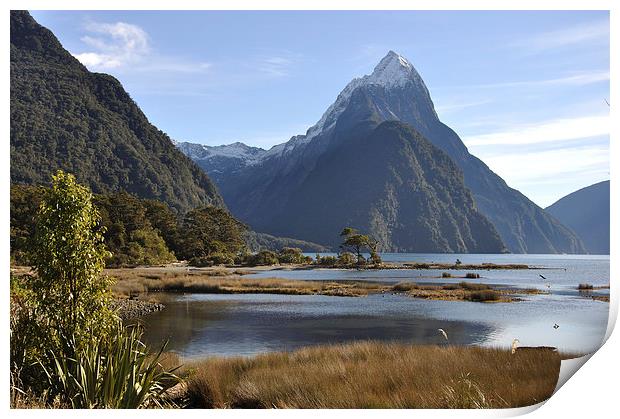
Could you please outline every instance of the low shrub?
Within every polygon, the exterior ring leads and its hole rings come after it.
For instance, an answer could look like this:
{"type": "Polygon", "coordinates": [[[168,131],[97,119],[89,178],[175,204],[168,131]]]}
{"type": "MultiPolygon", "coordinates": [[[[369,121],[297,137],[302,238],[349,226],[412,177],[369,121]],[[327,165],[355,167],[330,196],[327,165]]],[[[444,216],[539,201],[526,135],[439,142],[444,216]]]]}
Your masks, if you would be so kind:
{"type": "Polygon", "coordinates": [[[394,285],[392,289],[399,292],[404,292],[409,291],[416,288],[417,284],[410,282],[401,282],[399,283],[394,285]]]}
{"type": "Polygon", "coordinates": [[[208,258],[211,262],[212,260],[213,265],[231,265],[235,263],[235,259],[233,255],[232,254],[224,253],[214,253],[210,255],[209,254],[208,258]]]}
{"type": "MultiPolygon", "coordinates": [[[[280,250],[277,256],[279,263],[299,264],[306,263],[307,261],[306,257],[303,255],[302,250],[298,248],[285,247],[280,250]]],[[[309,259],[312,261],[312,258],[309,259]]]]}
{"type": "Polygon", "coordinates": [[[343,266],[347,266],[352,265],[357,263],[358,261],[356,256],[349,252],[343,252],[339,254],[338,259],[338,264],[343,266]]]}
{"type": "Polygon", "coordinates": [[[587,283],[582,283],[578,285],[577,289],[580,290],[593,290],[594,288],[595,287],[591,284],[587,283]]]}
{"type": "Polygon", "coordinates": [[[199,267],[210,267],[214,265],[213,261],[207,257],[193,257],[195,258],[191,258],[188,262],[190,266],[199,267]]]}
{"type": "Polygon", "coordinates": [[[500,294],[495,291],[491,290],[484,290],[480,291],[474,291],[464,298],[470,301],[480,302],[489,301],[496,301],[500,299],[500,294]]]}
{"type": "Polygon", "coordinates": [[[443,272],[441,276],[443,278],[450,278],[453,276],[448,272],[443,272]]]}
{"type": "Polygon", "coordinates": [[[269,250],[262,250],[255,254],[250,255],[249,254],[245,260],[245,264],[249,266],[267,266],[280,264],[279,263],[278,255],[274,252],[269,250]]]}
{"type": "MultiPolygon", "coordinates": [[[[139,327],[125,327],[119,324],[116,330],[97,344],[83,347],[70,357],[65,357],[54,353],[50,353],[51,366],[42,365],[48,378],[50,394],[57,396],[65,404],[75,408],[128,408],[163,407],[169,404],[161,397],[167,390],[178,384],[180,380],[174,373],[175,369],[165,369],[160,363],[165,345],[158,353],[152,355],[141,341],[143,330],[139,327]]],[[[70,347],[73,343],[74,337],[69,337],[66,342],[70,347]]]]}
{"type": "Polygon", "coordinates": [[[464,281],[463,281],[458,284],[461,288],[472,291],[485,290],[491,289],[490,288],[490,286],[485,284],[476,284],[464,281]]]}
{"type": "Polygon", "coordinates": [[[477,273],[466,273],[465,278],[470,279],[476,279],[480,278],[480,275],[477,273]]]}
{"type": "Polygon", "coordinates": [[[325,256],[321,257],[317,254],[317,261],[316,263],[323,266],[333,266],[337,264],[338,262],[338,258],[334,256],[325,256]]]}

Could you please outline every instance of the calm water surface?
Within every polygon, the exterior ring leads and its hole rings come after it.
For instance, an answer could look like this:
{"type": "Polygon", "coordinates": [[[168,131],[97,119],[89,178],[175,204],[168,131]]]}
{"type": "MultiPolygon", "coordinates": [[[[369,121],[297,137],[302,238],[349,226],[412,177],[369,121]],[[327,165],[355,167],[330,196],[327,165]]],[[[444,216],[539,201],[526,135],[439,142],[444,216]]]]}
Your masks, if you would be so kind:
{"type": "MultiPolygon", "coordinates": [[[[472,280],[507,287],[534,287],[551,290],[549,295],[525,296],[525,301],[510,303],[483,303],[421,300],[398,295],[379,294],[361,298],[318,296],[171,294],[163,295],[167,309],[144,317],[147,341],[156,344],[168,339],[170,348],[186,359],[216,355],[250,355],[267,351],[291,350],[306,345],[343,342],[368,339],[426,344],[444,344],[437,330],[442,327],[448,333],[450,344],[508,346],[515,337],[525,346],[542,345],[554,346],[566,351],[588,352],[598,348],[606,330],[609,304],[581,297],[575,288],[581,281],[601,286],[609,283],[609,256],[574,255],[492,255],[384,254],[384,261],[454,262],[458,258],[464,263],[523,263],[541,268],[534,270],[512,270],[478,271],[482,279],[472,280]],[[556,323],[561,327],[554,329],[556,323]]],[[[271,270],[250,275],[255,278],[278,277],[305,280],[326,280],[351,279],[395,283],[406,280],[422,283],[458,282],[463,279],[440,279],[442,271],[422,270],[387,270],[365,271],[320,269],[299,271],[271,270]]],[[[465,275],[466,271],[450,271],[454,276],[465,275]]],[[[608,293],[607,289],[595,293],[608,293]]]]}

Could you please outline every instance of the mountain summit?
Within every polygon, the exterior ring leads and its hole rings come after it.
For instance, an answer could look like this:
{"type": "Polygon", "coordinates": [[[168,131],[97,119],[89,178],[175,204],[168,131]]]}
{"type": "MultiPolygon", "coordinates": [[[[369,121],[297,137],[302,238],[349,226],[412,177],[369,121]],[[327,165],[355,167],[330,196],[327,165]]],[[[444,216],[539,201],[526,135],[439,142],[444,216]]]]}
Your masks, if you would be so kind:
{"type": "MultiPolygon", "coordinates": [[[[397,121],[414,130],[398,136],[409,137],[409,141],[417,141],[422,138],[448,155],[462,175],[464,186],[473,196],[473,208],[489,220],[509,250],[516,253],[585,253],[583,243],[574,233],[518,191],[511,188],[483,162],[471,154],[456,133],[440,121],[425,83],[410,61],[393,51],[389,51],[369,75],[353,79],[340,93],[318,122],[303,135],[295,136],[287,142],[274,147],[233,171],[221,171],[221,164],[216,168],[203,162],[202,166],[209,174],[218,169],[218,185],[231,211],[257,229],[270,233],[286,234],[322,243],[329,243],[333,239],[318,236],[316,228],[311,238],[291,232],[283,231],[293,227],[283,225],[284,215],[302,201],[315,213],[321,213],[324,218],[334,218],[326,202],[317,194],[317,202],[307,202],[302,194],[315,177],[322,177],[320,170],[330,170],[324,181],[336,182],[342,175],[337,164],[329,166],[324,163],[346,144],[350,147],[362,145],[365,138],[378,139],[373,131],[386,121],[397,121]]],[[[402,189],[399,197],[385,189],[383,199],[389,201],[380,212],[384,211],[381,222],[376,222],[373,228],[376,236],[389,237],[387,233],[422,215],[415,212],[386,215],[398,206],[412,190],[402,189]]],[[[398,167],[393,160],[372,159],[367,163],[375,167],[398,167]]],[[[359,190],[343,189],[339,198],[346,204],[347,196],[365,190],[367,184],[356,184],[359,190]]],[[[410,251],[413,247],[402,247],[387,239],[384,244],[387,249],[397,248],[401,251],[410,251]]],[[[396,152],[383,158],[413,158],[416,153],[396,152]]],[[[432,172],[425,172],[428,187],[440,187],[433,182],[438,178],[432,172]]],[[[301,226],[312,223],[306,218],[296,218],[293,224],[301,226]]],[[[449,245],[442,251],[452,251],[463,250],[459,246],[449,245]]],[[[395,135],[393,130],[382,129],[381,133],[395,135]]],[[[376,182],[386,182],[378,172],[376,182]]],[[[438,249],[436,240],[429,248],[438,249]]],[[[365,221],[360,223],[371,226],[367,216],[365,221]]],[[[440,168],[428,161],[428,167],[440,168]]],[[[329,200],[331,207],[339,203],[329,200]]],[[[347,225],[347,218],[338,220],[347,225]]],[[[360,167],[360,172],[370,168],[360,167]]]]}
{"type": "Polygon", "coordinates": [[[407,83],[412,83],[417,86],[422,87],[426,90],[424,83],[419,74],[413,66],[407,59],[393,51],[389,51],[387,55],[378,63],[371,74],[358,79],[353,79],[360,84],[375,84],[390,88],[393,87],[404,87],[407,83]]]}

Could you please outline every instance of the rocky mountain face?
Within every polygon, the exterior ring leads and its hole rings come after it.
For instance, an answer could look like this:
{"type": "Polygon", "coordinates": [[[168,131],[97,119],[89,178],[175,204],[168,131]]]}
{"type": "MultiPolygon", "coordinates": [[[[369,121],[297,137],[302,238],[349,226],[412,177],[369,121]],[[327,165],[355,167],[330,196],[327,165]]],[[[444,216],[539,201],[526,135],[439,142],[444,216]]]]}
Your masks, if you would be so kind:
{"type": "Polygon", "coordinates": [[[594,254],[610,254],[610,181],[603,181],[576,191],[562,198],[545,209],[564,224],[572,229],[582,240],[588,252],[594,254]]]}
{"type": "Polygon", "coordinates": [[[224,206],[223,200],[207,174],[175,147],[167,135],[153,126],[117,80],[109,75],[90,72],[61,45],[52,32],[40,25],[26,11],[10,11],[10,98],[11,128],[10,133],[11,183],[48,184],[56,170],[61,169],[73,173],[81,183],[88,184],[95,193],[101,193],[124,190],[143,198],[162,200],[180,212],[199,206],[209,204],[224,206]]]}
{"type": "MultiPolygon", "coordinates": [[[[371,74],[351,81],[327,110],[319,122],[308,130],[306,134],[293,137],[287,142],[258,153],[258,157],[246,161],[234,171],[218,173],[218,185],[231,211],[256,228],[271,233],[283,228],[281,221],[270,221],[269,214],[283,214],[289,207],[297,207],[298,192],[307,179],[318,176],[319,163],[348,139],[369,137],[370,131],[385,121],[398,121],[411,127],[418,136],[424,138],[448,155],[462,173],[465,185],[472,193],[475,208],[492,223],[509,251],[519,253],[579,253],[585,250],[581,241],[574,233],[519,192],[511,188],[479,159],[470,154],[458,135],[439,120],[428,90],[421,77],[408,60],[391,50],[379,63],[371,74]]],[[[306,202],[311,212],[325,205],[337,204],[318,197],[316,202],[306,202]]],[[[368,163],[374,166],[390,167],[392,161],[373,159],[368,163]]],[[[334,166],[326,179],[333,182],[341,176],[334,166]]],[[[419,247],[401,247],[393,243],[386,243],[387,247],[410,251],[419,247]]],[[[222,169],[206,163],[201,166],[209,173],[222,169]]],[[[300,227],[309,221],[299,217],[296,222],[300,227]]],[[[407,214],[401,214],[396,224],[406,221],[407,214]]],[[[393,225],[385,225],[386,230],[394,229],[393,225]]],[[[347,196],[340,196],[341,200],[346,204],[347,196]]],[[[316,242],[316,238],[306,237],[316,242]]]]}

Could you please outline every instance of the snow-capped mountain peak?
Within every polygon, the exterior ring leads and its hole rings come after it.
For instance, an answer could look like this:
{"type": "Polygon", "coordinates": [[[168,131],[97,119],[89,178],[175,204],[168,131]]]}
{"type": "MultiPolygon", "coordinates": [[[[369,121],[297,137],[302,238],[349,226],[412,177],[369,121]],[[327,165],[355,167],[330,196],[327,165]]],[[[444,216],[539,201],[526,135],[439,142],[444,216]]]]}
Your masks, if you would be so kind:
{"type": "Polygon", "coordinates": [[[418,83],[422,80],[419,75],[411,63],[407,59],[393,51],[389,51],[385,57],[378,63],[371,75],[365,76],[360,79],[366,84],[378,84],[387,87],[398,86],[402,86],[411,81],[418,83]]]}
{"type": "MultiPolygon", "coordinates": [[[[200,159],[211,158],[216,156],[236,158],[243,160],[246,165],[255,165],[273,157],[285,156],[294,150],[301,150],[317,136],[333,127],[341,114],[347,107],[353,91],[362,86],[380,86],[388,90],[404,88],[408,86],[413,87],[416,96],[423,100],[431,97],[421,77],[412,64],[404,57],[391,50],[378,63],[371,74],[353,79],[340,93],[335,102],[330,105],[318,122],[307,130],[306,134],[293,136],[289,141],[274,146],[268,150],[256,149],[240,142],[222,146],[209,147],[205,146],[200,150],[196,145],[189,146],[179,142],[178,146],[183,152],[191,157],[200,159]]],[[[391,111],[386,110],[386,114],[398,119],[391,111]]]]}
{"type": "Polygon", "coordinates": [[[185,154],[189,157],[195,160],[203,160],[219,157],[242,160],[246,164],[252,164],[257,162],[266,151],[261,148],[249,146],[241,142],[235,142],[230,144],[215,146],[209,146],[201,144],[174,141],[175,145],[185,154]]]}
{"type": "Polygon", "coordinates": [[[309,143],[321,133],[331,128],[336,122],[339,116],[345,109],[354,90],[365,85],[378,85],[387,89],[404,87],[411,82],[416,88],[428,95],[428,91],[420,75],[409,61],[404,57],[391,50],[387,54],[376,66],[371,74],[358,78],[353,79],[341,92],[334,103],[330,106],[315,125],[308,129],[306,135],[293,136],[288,142],[274,146],[263,155],[261,160],[274,156],[281,156],[299,147],[309,143]]]}

